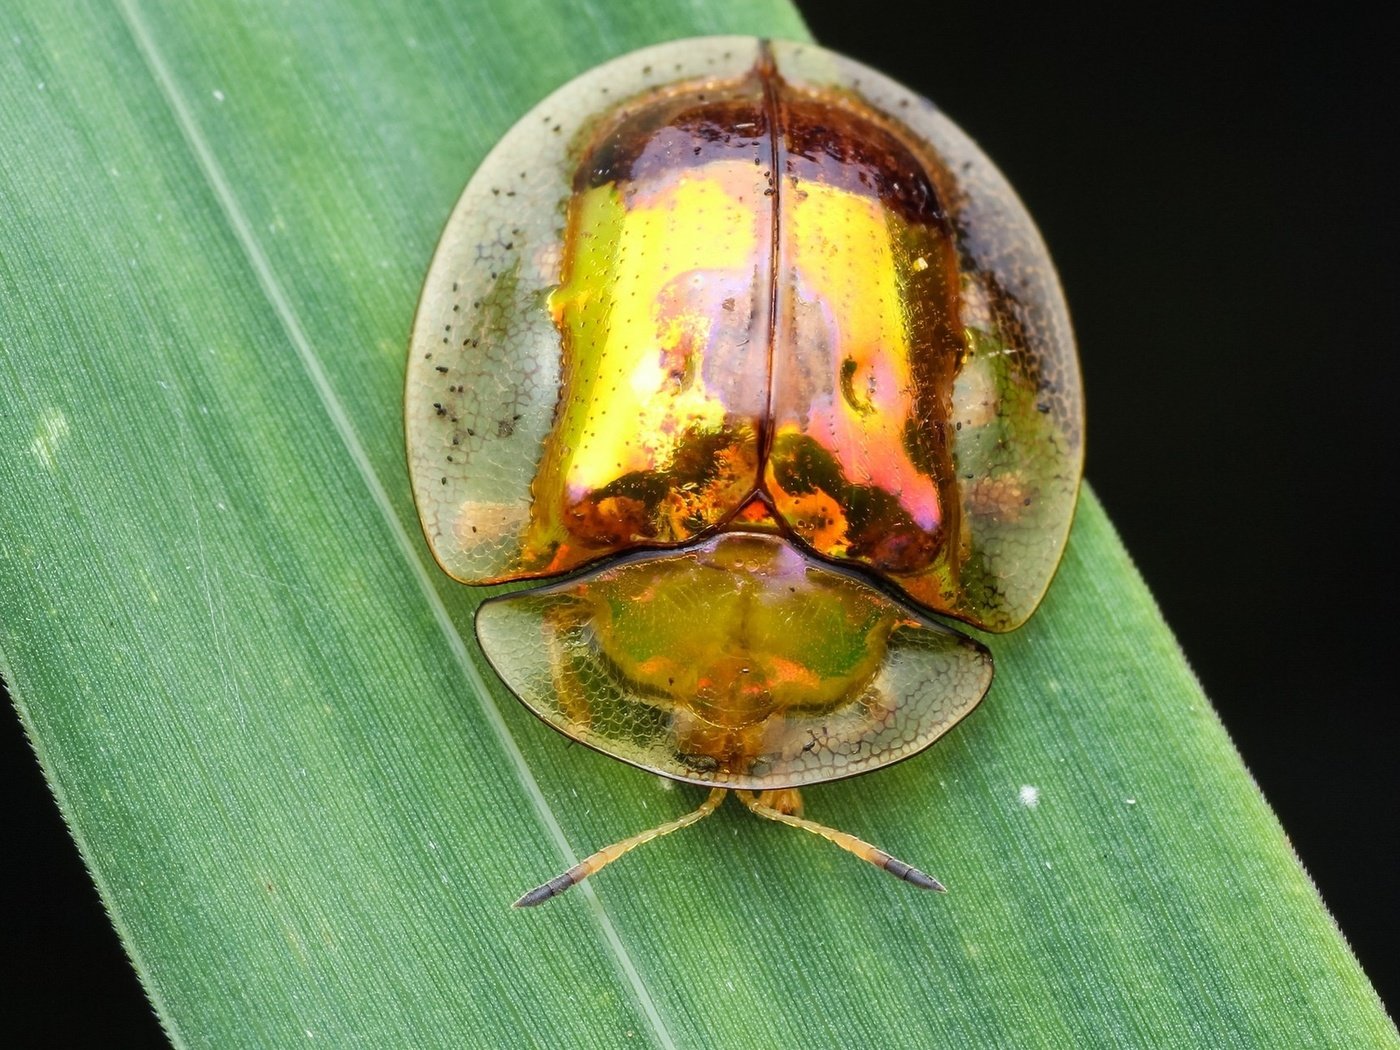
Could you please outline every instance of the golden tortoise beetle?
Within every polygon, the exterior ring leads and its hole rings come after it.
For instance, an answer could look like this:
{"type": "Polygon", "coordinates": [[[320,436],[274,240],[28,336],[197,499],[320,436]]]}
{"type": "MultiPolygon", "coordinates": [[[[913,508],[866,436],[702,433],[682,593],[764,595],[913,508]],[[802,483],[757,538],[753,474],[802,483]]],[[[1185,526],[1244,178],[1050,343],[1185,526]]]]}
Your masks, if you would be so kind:
{"type": "Polygon", "coordinates": [[[859,839],[800,817],[799,788],[880,768],[923,750],[977,705],[992,681],[992,657],[982,645],[929,618],[934,613],[998,633],[1019,627],[1038,606],[1062,554],[1081,477],[1082,396],[1071,329],[1055,273],[1029,216],[989,160],[932,105],[862,64],[810,45],[725,36],[675,42],[626,55],[574,79],[527,114],[492,151],[461,195],[432,260],[412,332],[405,401],[409,470],[423,529],[442,570],[468,585],[563,577],[554,583],[486,601],[476,616],[478,640],[498,675],[530,710],[569,737],[658,775],[712,788],[692,813],[600,851],[520,899],[522,907],[548,900],[641,843],[703,819],[731,789],[753,813],[816,833],[918,887],[943,889],[936,880],[859,839]]]}

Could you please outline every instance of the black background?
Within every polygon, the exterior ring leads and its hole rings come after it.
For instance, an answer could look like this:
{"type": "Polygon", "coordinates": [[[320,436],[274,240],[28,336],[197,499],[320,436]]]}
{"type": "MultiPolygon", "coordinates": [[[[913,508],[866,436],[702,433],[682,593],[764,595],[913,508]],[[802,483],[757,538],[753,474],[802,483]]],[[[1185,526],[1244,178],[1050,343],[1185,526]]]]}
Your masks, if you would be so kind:
{"type": "MultiPolygon", "coordinates": [[[[1049,5],[1030,11],[979,5],[807,3],[800,4],[816,39],[882,69],[938,102],[998,162],[1037,219],[1060,269],[1079,336],[1088,397],[1088,473],[1240,750],[1373,981],[1392,1008],[1400,1000],[1397,728],[1387,609],[1396,581],[1392,516],[1400,290],[1392,142],[1398,130],[1389,30],[1379,14],[1190,13],[1179,7],[1090,18],[1049,5]]],[[[4,716],[0,780],[11,818],[3,914],[10,1029],[43,1032],[25,1046],[164,1046],[13,718],[4,716]]]]}

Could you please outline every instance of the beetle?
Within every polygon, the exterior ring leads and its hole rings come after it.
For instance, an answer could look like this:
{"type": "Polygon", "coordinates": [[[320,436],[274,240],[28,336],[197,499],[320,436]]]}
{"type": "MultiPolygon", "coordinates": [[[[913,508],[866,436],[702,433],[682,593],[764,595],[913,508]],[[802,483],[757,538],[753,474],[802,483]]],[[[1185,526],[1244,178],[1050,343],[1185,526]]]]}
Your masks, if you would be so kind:
{"type": "Polygon", "coordinates": [[[931,104],[873,70],[819,47],[735,36],[669,43],[624,56],[578,77],[531,110],[495,147],[464,190],[433,256],[413,325],[406,379],[405,426],[413,494],[431,551],[445,573],[468,585],[544,581],[481,604],[474,624],[484,654],[504,683],[535,715],[573,739],[660,776],[711,788],[703,804],[685,816],[599,851],[516,902],[534,906],[564,891],[636,846],[707,817],[731,790],[754,814],[813,832],[917,887],[942,890],[939,881],[860,839],[801,817],[800,788],[881,768],[925,749],[978,704],[993,678],[990,652],[935,616],[1002,633],[1022,625],[1043,598],[1066,542],[1082,469],[1082,397],[1074,343],[1057,278],[1035,226],[990,160],[931,104]]]}

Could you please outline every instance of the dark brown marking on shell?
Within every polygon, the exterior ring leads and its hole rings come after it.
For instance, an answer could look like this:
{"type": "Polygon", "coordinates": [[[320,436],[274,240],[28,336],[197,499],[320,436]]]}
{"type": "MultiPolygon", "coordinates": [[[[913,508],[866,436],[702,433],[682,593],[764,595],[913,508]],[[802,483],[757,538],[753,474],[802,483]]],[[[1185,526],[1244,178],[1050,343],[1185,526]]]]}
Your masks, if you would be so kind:
{"type": "Polygon", "coordinates": [[[709,85],[689,90],[663,103],[634,110],[602,133],[585,153],[585,162],[577,169],[573,184],[575,192],[613,183],[640,183],[672,171],[699,168],[726,157],[748,156],[769,137],[769,121],[760,100],[753,97],[754,89],[740,84],[727,88],[709,85]]]}
{"type": "Polygon", "coordinates": [[[796,94],[790,88],[781,94],[783,109],[781,127],[787,158],[785,174],[796,181],[824,184],[853,193],[871,196],[909,222],[948,230],[947,214],[931,177],[919,159],[899,138],[855,109],[833,104],[831,97],[817,98],[796,94]]]}

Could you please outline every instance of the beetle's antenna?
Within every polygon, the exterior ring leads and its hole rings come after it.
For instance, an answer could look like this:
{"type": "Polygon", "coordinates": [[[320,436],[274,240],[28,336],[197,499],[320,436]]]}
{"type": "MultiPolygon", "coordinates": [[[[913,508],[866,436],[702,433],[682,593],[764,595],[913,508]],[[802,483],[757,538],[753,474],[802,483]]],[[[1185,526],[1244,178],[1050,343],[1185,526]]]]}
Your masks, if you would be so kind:
{"type": "Polygon", "coordinates": [[[894,876],[919,888],[946,893],[946,888],[936,879],[855,836],[777,809],[767,803],[763,798],[772,792],[757,793],[740,789],[736,794],[740,801],[756,815],[816,834],[894,876]]]}
{"type": "Polygon", "coordinates": [[[695,810],[676,819],[601,849],[558,876],[523,895],[512,907],[520,908],[536,906],[560,894],[638,846],[691,825],[712,814],[727,794],[725,788],[713,788],[704,802],[695,810]]]}

